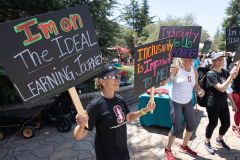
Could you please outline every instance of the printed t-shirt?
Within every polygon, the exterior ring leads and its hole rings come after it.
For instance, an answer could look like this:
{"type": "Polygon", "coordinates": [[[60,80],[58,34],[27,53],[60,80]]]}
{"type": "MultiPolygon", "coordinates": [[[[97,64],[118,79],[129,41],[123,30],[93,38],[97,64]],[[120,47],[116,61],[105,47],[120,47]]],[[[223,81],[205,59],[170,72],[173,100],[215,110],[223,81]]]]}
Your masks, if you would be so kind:
{"type": "Polygon", "coordinates": [[[118,95],[114,95],[114,98],[110,99],[106,98],[99,94],[94,97],[94,98],[89,104],[86,109],[89,117],[88,126],[89,124],[89,131],[92,131],[93,127],[96,126],[95,146],[96,160],[130,160],[129,153],[127,147],[127,136],[126,119],[126,115],[130,112],[127,106],[124,107],[123,100],[119,100],[119,98],[122,99],[122,97],[118,95]]]}
{"type": "Polygon", "coordinates": [[[229,76],[229,73],[226,69],[225,72],[222,68],[222,73],[219,73],[212,69],[211,71],[215,72],[218,76],[219,78],[218,78],[212,73],[208,73],[206,79],[207,77],[207,83],[209,84],[210,88],[210,94],[207,100],[207,107],[213,107],[224,106],[228,105],[227,100],[227,93],[224,91],[223,93],[212,86],[219,83],[222,84],[226,81],[229,76]],[[225,73],[226,71],[226,75],[225,73]],[[220,82],[219,80],[220,79],[220,82]]]}
{"type": "MultiPolygon", "coordinates": [[[[233,93],[240,93],[240,73],[239,75],[240,71],[240,69],[238,75],[235,79],[234,78],[231,84],[231,88],[233,89],[233,93]]],[[[233,63],[232,62],[229,66],[229,72],[234,68],[235,64],[233,63]]]]}

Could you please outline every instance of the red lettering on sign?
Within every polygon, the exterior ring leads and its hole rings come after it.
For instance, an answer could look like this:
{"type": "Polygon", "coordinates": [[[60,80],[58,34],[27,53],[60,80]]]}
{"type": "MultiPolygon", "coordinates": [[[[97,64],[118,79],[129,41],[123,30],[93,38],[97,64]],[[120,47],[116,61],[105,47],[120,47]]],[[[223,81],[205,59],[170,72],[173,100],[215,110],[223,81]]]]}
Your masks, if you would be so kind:
{"type": "Polygon", "coordinates": [[[46,39],[50,38],[50,36],[49,32],[52,33],[54,32],[55,35],[58,35],[58,31],[56,26],[54,22],[51,20],[49,20],[49,21],[45,23],[41,23],[40,26],[43,33],[46,39]]]}
{"type": "Polygon", "coordinates": [[[73,14],[75,15],[70,15],[70,18],[72,23],[75,30],[79,28],[78,27],[76,24],[76,18],[79,22],[80,28],[84,27],[83,26],[81,18],[78,14],[73,14]]]}
{"type": "Polygon", "coordinates": [[[23,31],[25,31],[25,33],[28,39],[23,42],[24,46],[26,46],[30,44],[35,42],[36,41],[41,39],[42,37],[40,33],[36,34],[37,35],[32,35],[29,27],[33,25],[38,23],[37,20],[37,18],[33,18],[35,19],[32,19],[28,21],[27,21],[15,26],[14,27],[16,33],[23,31]]]}
{"type": "Polygon", "coordinates": [[[72,24],[68,18],[63,18],[60,23],[61,27],[65,32],[69,32],[72,28],[72,24]]]}

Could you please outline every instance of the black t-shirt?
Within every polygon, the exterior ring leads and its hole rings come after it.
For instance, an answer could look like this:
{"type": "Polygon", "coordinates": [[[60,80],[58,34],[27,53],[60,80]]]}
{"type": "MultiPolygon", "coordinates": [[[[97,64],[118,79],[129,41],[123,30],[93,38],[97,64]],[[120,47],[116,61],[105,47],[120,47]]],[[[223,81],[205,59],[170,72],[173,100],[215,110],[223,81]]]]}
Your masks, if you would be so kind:
{"type": "Polygon", "coordinates": [[[124,62],[124,58],[122,56],[121,58],[121,62],[124,62]]]}
{"type": "Polygon", "coordinates": [[[226,69],[225,72],[222,68],[222,73],[219,73],[212,69],[211,71],[215,72],[216,76],[217,74],[218,76],[217,78],[213,73],[209,73],[208,71],[207,77],[207,81],[210,87],[209,91],[210,93],[210,94],[207,100],[207,107],[213,107],[224,106],[228,105],[227,100],[227,93],[224,91],[223,93],[212,86],[219,83],[222,84],[226,81],[229,76],[229,73],[226,69]]]}
{"type": "Polygon", "coordinates": [[[130,112],[128,108],[123,100],[121,96],[115,94],[113,99],[108,99],[99,94],[94,97],[94,98],[89,104],[86,109],[89,117],[88,126],[89,124],[89,131],[92,131],[93,127],[96,127],[95,146],[96,160],[129,160],[130,158],[129,153],[127,147],[127,136],[126,119],[126,115],[130,112]]]}
{"type": "MultiPolygon", "coordinates": [[[[238,76],[234,79],[233,80],[231,86],[233,90],[233,93],[240,93],[240,75],[239,73],[238,76]]],[[[229,69],[229,72],[234,68],[235,64],[233,63],[232,62],[229,66],[228,71],[229,69]]],[[[240,73],[240,69],[239,72],[240,73]]]]}

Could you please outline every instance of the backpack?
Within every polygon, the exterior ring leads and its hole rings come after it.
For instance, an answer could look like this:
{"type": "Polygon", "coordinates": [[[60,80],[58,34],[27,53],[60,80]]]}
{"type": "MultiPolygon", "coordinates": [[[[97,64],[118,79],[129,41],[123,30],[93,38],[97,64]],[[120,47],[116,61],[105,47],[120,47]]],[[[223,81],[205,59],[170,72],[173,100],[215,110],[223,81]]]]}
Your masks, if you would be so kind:
{"type": "MultiPolygon", "coordinates": [[[[203,78],[198,81],[200,87],[205,91],[205,95],[203,97],[199,97],[197,94],[197,101],[198,105],[202,107],[206,107],[207,101],[208,98],[211,92],[209,92],[210,88],[209,84],[207,82],[207,78],[206,80],[207,74],[213,74],[216,78],[217,76],[218,81],[221,82],[220,78],[219,77],[217,73],[216,75],[216,72],[212,70],[211,70],[209,71],[205,74],[203,78]]],[[[222,69],[223,73],[224,71],[226,76],[227,74],[226,70],[222,69]]]]}

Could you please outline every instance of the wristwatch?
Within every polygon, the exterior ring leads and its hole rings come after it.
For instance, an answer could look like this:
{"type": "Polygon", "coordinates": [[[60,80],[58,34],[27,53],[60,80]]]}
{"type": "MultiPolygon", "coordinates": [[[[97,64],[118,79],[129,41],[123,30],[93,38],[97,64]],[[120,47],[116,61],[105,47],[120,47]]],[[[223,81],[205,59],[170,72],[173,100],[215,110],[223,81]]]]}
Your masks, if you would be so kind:
{"type": "Polygon", "coordinates": [[[146,115],[146,114],[143,110],[143,108],[139,111],[143,114],[141,115],[146,115]]]}

